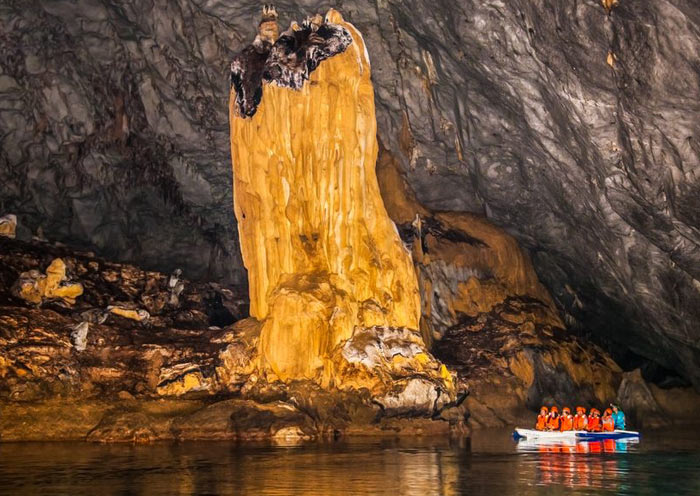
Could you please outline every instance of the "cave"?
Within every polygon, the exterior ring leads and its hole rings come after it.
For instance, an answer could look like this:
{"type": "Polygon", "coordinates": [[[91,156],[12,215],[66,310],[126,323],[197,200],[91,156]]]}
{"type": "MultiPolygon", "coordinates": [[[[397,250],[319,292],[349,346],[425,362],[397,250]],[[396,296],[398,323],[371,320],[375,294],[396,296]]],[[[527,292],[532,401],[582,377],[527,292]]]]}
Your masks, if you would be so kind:
{"type": "Polygon", "coordinates": [[[639,428],[693,424],[700,393],[700,8],[688,0],[543,2],[291,1],[277,7],[252,1],[206,1],[10,0],[0,7],[0,405],[0,441],[89,440],[103,442],[186,440],[315,440],[390,433],[469,437],[475,431],[530,423],[542,405],[621,406],[639,428]]]}

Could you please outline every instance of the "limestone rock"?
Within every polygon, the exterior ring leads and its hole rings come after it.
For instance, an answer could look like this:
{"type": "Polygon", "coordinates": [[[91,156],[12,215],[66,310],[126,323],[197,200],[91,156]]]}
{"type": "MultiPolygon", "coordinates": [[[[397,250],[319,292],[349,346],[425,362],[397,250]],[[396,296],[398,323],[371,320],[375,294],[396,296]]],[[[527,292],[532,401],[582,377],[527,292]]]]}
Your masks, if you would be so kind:
{"type": "Polygon", "coordinates": [[[296,444],[303,440],[311,440],[312,436],[305,434],[303,430],[298,426],[281,427],[272,434],[272,440],[277,444],[281,444],[285,445],[292,444],[296,444]]]}
{"type": "Polygon", "coordinates": [[[149,320],[150,315],[147,311],[143,309],[131,308],[127,308],[121,305],[111,305],[107,307],[107,311],[115,315],[131,320],[138,322],[144,322],[149,320]]]}
{"type": "Polygon", "coordinates": [[[661,388],[653,384],[648,383],[643,377],[640,368],[633,371],[625,373],[617,394],[617,399],[628,419],[628,424],[639,427],[652,428],[666,426],[679,423],[696,423],[697,412],[700,407],[700,399],[691,387],[681,387],[661,388]]]}
{"type": "Polygon", "coordinates": [[[111,442],[148,443],[154,441],[157,437],[151,425],[151,419],[147,414],[140,412],[130,412],[110,415],[103,417],[98,425],[88,433],[86,440],[96,442],[111,442]]]}
{"type": "Polygon", "coordinates": [[[173,272],[168,280],[168,288],[170,292],[168,304],[176,308],[179,304],[179,298],[185,286],[184,282],[180,278],[182,274],[182,270],[178,268],[173,272]]]}
{"type": "Polygon", "coordinates": [[[399,225],[403,241],[411,247],[423,298],[421,324],[424,336],[438,357],[459,371],[465,388],[471,392],[466,402],[472,425],[495,426],[511,424],[529,417],[528,409],[538,408],[541,401],[587,402],[602,404],[614,398],[620,375],[619,367],[600,349],[567,336],[567,332],[549,293],[540,282],[527,253],[519,247],[514,238],[478,215],[439,212],[433,213],[418,201],[415,194],[397,169],[397,161],[384,150],[378,164],[378,174],[389,213],[399,225]]]}
{"type": "Polygon", "coordinates": [[[561,329],[551,329],[559,320],[551,317],[551,308],[538,300],[510,297],[493,307],[491,311],[465,320],[451,328],[435,343],[433,351],[439,359],[458,372],[470,394],[466,401],[473,425],[492,426],[506,425],[523,421],[530,422],[532,414],[543,404],[598,406],[614,401],[623,372],[604,350],[561,329]]]}
{"type": "Polygon", "coordinates": [[[218,380],[225,388],[234,389],[244,384],[257,369],[259,362],[258,342],[261,327],[259,322],[252,319],[245,319],[236,323],[230,332],[217,339],[217,342],[228,343],[225,349],[219,353],[220,366],[216,370],[218,380]]]}
{"type": "MultiPolygon", "coordinates": [[[[218,340],[225,331],[210,330],[211,323],[220,323],[224,312],[230,321],[236,320],[224,304],[229,304],[232,312],[241,312],[238,301],[243,295],[235,288],[187,281],[180,297],[180,305],[177,309],[166,305],[144,325],[104,310],[112,303],[131,311],[143,310],[143,294],[168,296],[168,275],[144,271],[133,266],[108,262],[91,255],[48,244],[0,238],[0,375],[0,398],[44,401],[59,396],[70,397],[80,391],[80,398],[114,397],[123,390],[137,398],[156,393],[158,385],[171,377],[161,377],[161,372],[183,363],[195,364],[214,389],[215,368],[220,364],[218,357],[228,344],[218,340]],[[10,290],[19,275],[47,265],[54,259],[61,259],[80,279],[84,292],[70,308],[61,301],[46,300],[40,309],[27,305],[10,290]],[[182,328],[178,325],[182,311],[200,315],[182,328]]],[[[180,388],[184,380],[190,390],[191,373],[181,381],[174,381],[180,388]]]]}
{"type": "Polygon", "coordinates": [[[199,365],[191,363],[181,363],[176,365],[161,369],[158,380],[157,393],[162,396],[180,396],[189,392],[206,391],[210,389],[211,383],[209,379],[204,377],[199,365]]]}
{"type": "MultiPolygon", "coordinates": [[[[655,362],[700,385],[698,263],[698,144],[700,103],[697,73],[699,3],[686,0],[622,1],[608,13],[598,0],[583,2],[452,2],[344,0],[345,15],[364,34],[372,61],[379,137],[421,202],[431,212],[468,212],[482,216],[514,237],[532,256],[533,265],[568,322],[614,351],[626,350],[615,358],[629,368],[639,359],[655,362]],[[609,52],[618,57],[611,69],[605,61],[609,52]]],[[[118,10],[108,1],[55,2],[27,1],[3,2],[0,24],[5,27],[0,49],[5,54],[1,78],[0,203],[4,212],[22,212],[22,223],[34,233],[41,225],[48,238],[93,246],[99,255],[170,274],[178,266],[189,280],[213,280],[229,284],[245,280],[235,221],[222,205],[232,205],[227,109],[219,104],[229,96],[228,78],[221,77],[222,64],[259,34],[253,14],[261,5],[257,0],[231,2],[182,0],[175,9],[170,2],[120,1],[118,10]]],[[[285,1],[282,19],[304,18],[311,2],[285,1]]]]}
{"type": "Polygon", "coordinates": [[[46,274],[41,274],[37,269],[22,273],[13,288],[13,293],[18,297],[30,303],[38,305],[48,300],[58,300],[68,305],[75,305],[76,298],[83,294],[83,286],[79,283],[71,282],[66,273],[66,263],[61,259],[56,257],[46,269],[46,274]]]}
{"type": "Polygon", "coordinates": [[[389,415],[399,415],[418,412],[420,414],[429,415],[439,410],[437,403],[440,396],[440,390],[436,387],[434,383],[418,378],[413,378],[401,383],[396,384],[398,391],[390,393],[376,400],[389,415]]]}
{"type": "Polygon", "coordinates": [[[378,163],[378,176],[388,211],[393,220],[399,225],[403,240],[411,247],[422,298],[422,330],[427,341],[439,340],[448,329],[458,324],[465,318],[472,318],[490,311],[510,297],[525,297],[540,301],[549,309],[546,317],[550,326],[564,328],[551,297],[539,280],[528,255],[510,235],[480,216],[466,213],[431,212],[421,203],[398,169],[398,161],[387,151],[382,149],[378,163]]]}
{"type": "Polygon", "coordinates": [[[91,309],[85,311],[80,314],[80,317],[86,322],[98,324],[102,324],[106,322],[111,312],[99,309],[91,309]]]}
{"type": "Polygon", "coordinates": [[[371,391],[374,396],[382,398],[376,400],[391,412],[412,411],[431,414],[438,410],[437,398],[441,397],[441,402],[447,403],[455,401],[457,397],[455,379],[445,366],[433,357],[428,351],[418,331],[405,328],[392,328],[376,326],[371,328],[357,329],[351,338],[341,345],[336,362],[337,375],[343,379],[337,382],[340,388],[352,387],[358,389],[365,388],[371,391]]]}
{"type": "MultiPolygon", "coordinates": [[[[129,320],[105,310],[111,305],[134,311],[144,310],[150,314],[149,325],[157,327],[172,327],[195,329],[213,326],[224,327],[247,315],[247,298],[242,288],[215,283],[195,282],[179,278],[173,288],[168,286],[171,277],[162,273],[144,270],[132,265],[114,263],[97,257],[92,253],[44,243],[15,240],[0,237],[0,301],[8,301],[12,296],[10,289],[22,273],[43,268],[56,258],[60,258],[70,269],[69,273],[80,281],[84,292],[71,308],[82,313],[81,319],[94,323],[104,323],[107,317],[112,322],[119,320],[129,320]],[[178,292],[178,305],[170,305],[172,289],[178,292]]],[[[138,319],[145,317],[144,312],[132,315],[138,319]]],[[[62,312],[60,307],[54,304],[50,308],[62,312]]]]}
{"type": "Polygon", "coordinates": [[[266,5],[263,9],[263,16],[254,42],[235,57],[231,64],[231,84],[236,93],[236,107],[241,116],[252,117],[256,112],[263,93],[262,82],[299,90],[322,61],[346,50],[352,41],[350,33],[344,27],[327,22],[318,14],[313,20],[309,19],[300,26],[294,22],[280,37],[277,22],[277,13],[269,10],[266,5]]]}
{"type": "Polygon", "coordinates": [[[215,403],[188,415],[184,415],[173,422],[172,430],[176,438],[185,439],[221,440],[226,439],[252,440],[269,439],[279,433],[280,437],[294,433],[305,439],[314,435],[315,431],[310,418],[291,405],[281,402],[273,402],[262,404],[247,400],[233,399],[215,403]]]}
{"type": "Polygon", "coordinates": [[[89,322],[84,321],[72,327],[73,330],[70,335],[72,343],[76,351],[81,352],[86,350],[87,344],[87,338],[89,330],[89,322]]]}
{"type": "Polygon", "coordinates": [[[655,399],[649,386],[644,380],[639,369],[625,374],[619,388],[617,398],[623,410],[629,418],[628,423],[636,425],[640,427],[658,427],[668,425],[672,423],[655,399]]]}
{"type": "MultiPolygon", "coordinates": [[[[309,25],[301,31],[289,33],[289,41],[307,31],[316,33],[316,40],[341,44],[346,32],[353,42],[345,48],[330,50],[297,91],[275,84],[263,84],[260,107],[249,118],[239,112],[240,84],[233,87],[230,100],[231,141],[234,175],[234,206],[239,225],[242,254],[249,276],[250,314],[262,323],[260,346],[262,364],[283,381],[304,378],[342,383],[342,376],[333,376],[327,360],[335,346],[350,338],[355,327],[385,325],[418,329],[420,306],[416,277],[410,258],[384,208],[374,171],[377,154],[376,125],[369,59],[361,34],[332,9],[320,27],[309,25]],[[304,131],[289,133],[291,128],[304,131]]],[[[273,47],[268,61],[277,68],[283,62],[273,47]]],[[[284,60],[285,67],[295,67],[296,61],[284,60]]]]}
{"type": "Polygon", "coordinates": [[[0,236],[11,238],[15,238],[16,234],[17,223],[17,219],[16,215],[12,214],[8,214],[0,217],[0,236]]]}
{"type": "MultiPolygon", "coordinates": [[[[145,326],[102,310],[106,301],[119,299],[119,305],[131,310],[140,308],[143,294],[167,293],[167,275],[144,272],[132,266],[112,263],[56,246],[0,239],[0,281],[14,281],[17,275],[60,255],[81,277],[86,291],[73,308],[46,305],[39,309],[12,298],[8,287],[0,285],[0,430],[0,437],[13,440],[82,439],[104,442],[147,442],[164,439],[275,439],[276,443],[293,444],[306,439],[363,432],[380,435],[422,432],[449,432],[454,422],[443,419],[446,380],[440,378],[441,365],[426,353],[418,331],[405,329],[383,330],[377,340],[377,329],[360,333],[374,356],[373,371],[358,363],[349,363],[342,355],[342,343],[328,360],[353,370],[344,389],[311,381],[282,382],[259,368],[260,323],[251,317],[221,330],[204,322],[197,329],[172,326],[176,314],[187,308],[205,310],[209,292],[234,290],[189,281],[180,296],[181,308],[171,310],[168,305],[145,326]],[[422,401],[421,391],[406,387],[414,377],[424,380],[441,393],[438,402],[422,401]],[[382,411],[376,398],[386,397],[386,407],[382,411]],[[437,409],[440,419],[431,420],[437,409]],[[416,415],[424,420],[415,425],[416,415]]],[[[235,294],[221,297],[233,301],[235,294]]]]}

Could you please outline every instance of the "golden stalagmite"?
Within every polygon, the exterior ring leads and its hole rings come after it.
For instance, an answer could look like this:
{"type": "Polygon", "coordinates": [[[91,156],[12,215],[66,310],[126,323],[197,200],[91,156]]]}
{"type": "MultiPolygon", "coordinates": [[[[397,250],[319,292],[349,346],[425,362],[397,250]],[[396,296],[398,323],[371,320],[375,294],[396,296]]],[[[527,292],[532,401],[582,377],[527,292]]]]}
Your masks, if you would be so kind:
{"type": "Polygon", "coordinates": [[[240,117],[232,90],[230,101],[231,140],[234,175],[234,207],[239,227],[241,251],[248,272],[251,316],[263,322],[259,345],[263,367],[281,379],[307,378],[333,380],[329,357],[332,350],[351,337],[355,327],[388,326],[418,329],[420,314],[420,300],[414,265],[382,203],[375,172],[377,152],[375,109],[369,59],[361,34],[336,11],[329,11],[326,21],[346,28],[353,40],[345,51],[322,62],[298,91],[264,83],[261,102],[253,118],[240,117]]]}

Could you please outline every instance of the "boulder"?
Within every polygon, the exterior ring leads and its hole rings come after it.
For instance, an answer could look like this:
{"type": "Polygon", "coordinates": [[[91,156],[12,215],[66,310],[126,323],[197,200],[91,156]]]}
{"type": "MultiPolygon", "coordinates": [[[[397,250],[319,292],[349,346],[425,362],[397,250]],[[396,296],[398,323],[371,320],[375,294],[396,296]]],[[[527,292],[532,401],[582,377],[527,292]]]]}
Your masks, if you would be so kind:
{"type": "Polygon", "coordinates": [[[210,389],[212,384],[210,379],[205,377],[201,370],[199,365],[192,363],[180,363],[175,365],[161,369],[158,380],[157,393],[162,396],[181,396],[191,392],[206,391],[210,389]]]}
{"type": "Polygon", "coordinates": [[[118,316],[131,320],[138,322],[145,322],[149,320],[150,316],[149,312],[143,309],[135,308],[128,308],[123,305],[109,305],[106,310],[111,313],[118,316]]]}
{"type": "Polygon", "coordinates": [[[67,273],[67,268],[65,262],[60,258],[55,258],[46,269],[46,273],[43,274],[36,270],[21,273],[19,278],[13,287],[12,291],[15,296],[35,305],[40,305],[44,302],[50,300],[56,300],[70,306],[75,304],[76,298],[83,294],[83,288],[82,284],[69,280],[67,273]]]}
{"type": "Polygon", "coordinates": [[[70,336],[71,337],[71,341],[76,351],[81,352],[86,350],[87,344],[87,340],[89,329],[89,322],[84,321],[71,327],[73,329],[70,336]]]}
{"type": "Polygon", "coordinates": [[[628,419],[628,425],[637,428],[653,428],[682,423],[697,423],[697,412],[700,408],[700,397],[691,387],[683,387],[661,388],[653,384],[649,384],[643,377],[640,368],[635,370],[625,373],[617,394],[617,400],[628,419]]]}
{"type": "Polygon", "coordinates": [[[379,404],[386,408],[387,413],[394,414],[412,412],[417,415],[431,415],[439,411],[444,405],[457,401],[458,395],[455,376],[427,350],[419,331],[406,328],[376,326],[369,328],[357,328],[352,337],[338,348],[335,361],[336,371],[335,385],[342,389],[368,389],[379,404]]]}

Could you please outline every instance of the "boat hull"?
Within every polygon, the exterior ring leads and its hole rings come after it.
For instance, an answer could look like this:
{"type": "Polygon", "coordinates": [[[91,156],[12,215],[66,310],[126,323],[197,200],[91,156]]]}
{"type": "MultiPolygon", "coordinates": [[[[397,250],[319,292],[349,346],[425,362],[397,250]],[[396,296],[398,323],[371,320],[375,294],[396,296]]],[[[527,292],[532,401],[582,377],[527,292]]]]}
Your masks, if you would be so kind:
{"type": "Polygon", "coordinates": [[[620,439],[624,439],[639,438],[640,436],[639,432],[635,431],[619,430],[609,432],[584,432],[586,431],[576,433],[576,439],[581,440],[592,440],[613,439],[615,440],[620,439]]]}

